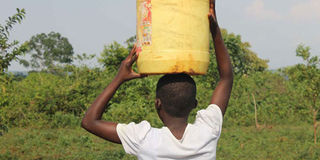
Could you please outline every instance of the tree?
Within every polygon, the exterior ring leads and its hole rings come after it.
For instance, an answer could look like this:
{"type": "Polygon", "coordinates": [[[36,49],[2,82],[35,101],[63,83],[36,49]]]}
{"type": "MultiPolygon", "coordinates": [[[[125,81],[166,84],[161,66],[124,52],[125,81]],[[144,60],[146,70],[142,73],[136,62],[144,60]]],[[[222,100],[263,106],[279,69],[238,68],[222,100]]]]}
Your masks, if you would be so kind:
{"type": "Polygon", "coordinates": [[[228,31],[224,29],[222,32],[225,43],[231,57],[233,65],[234,73],[237,75],[249,74],[258,71],[260,72],[266,70],[268,67],[268,60],[261,59],[251,50],[250,49],[251,46],[249,42],[242,42],[241,36],[240,35],[236,35],[233,33],[228,33],[228,31]]]}
{"type": "MultiPolygon", "coordinates": [[[[222,35],[226,46],[230,55],[233,67],[233,70],[236,77],[240,77],[243,75],[248,75],[257,72],[261,72],[265,71],[268,67],[268,60],[260,59],[257,55],[257,54],[250,50],[250,46],[251,47],[249,42],[243,42],[240,35],[236,35],[232,33],[228,33],[227,29],[222,29],[222,35]]],[[[215,59],[214,49],[214,46],[212,40],[210,43],[210,58],[209,67],[206,75],[204,76],[199,77],[199,80],[207,83],[208,87],[215,87],[215,86],[219,79],[218,80],[219,74],[217,68],[217,63],[215,59]]]]}
{"type": "MultiPolygon", "coordinates": [[[[124,60],[129,53],[129,45],[127,48],[123,46],[117,42],[114,41],[114,42],[104,47],[104,49],[102,53],[101,54],[101,58],[98,59],[99,62],[107,69],[111,71],[117,71],[122,61],[123,60],[124,60]]],[[[128,41],[128,46],[130,42],[130,38],[128,41]]]]}
{"type": "Polygon", "coordinates": [[[19,42],[16,40],[12,41],[14,42],[9,42],[10,31],[12,30],[14,25],[18,23],[21,23],[22,21],[25,17],[25,11],[26,10],[17,8],[17,13],[10,17],[6,20],[6,24],[2,25],[0,23],[0,74],[3,74],[5,70],[9,67],[11,62],[15,60],[19,61],[20,59],[16,58],[20,55],[24,54],[27,49],[27,47],[26,43],[23,44],[19,46],[19,42]]]}
{"type": "Polygon", "coordinates": [[[129,51],[131,51],[133,47],[136,42],[136,36],[133,36],[131,37],[125,41],[125,45],[126,44],[129,51]]]}
{"type": "Polygon", "coordinates": [[[74,53],[72,45],[69,42],[67,38],[63,37],[60,33],[51,32],[48,34],[43,33],[32,36],[32,37],[28,42],[29,49],[27,53],[31,55],[31,60],[29,61],[24,61],[24,65],[27,67],[31,65],[32,68],[41,69],[47,69],[52,67],[59,63],[64,63],[69,64],[72,62],[74,53]]]}
{"type": "Polygon", "coordinates": [[[310,47],[302,45],[297,46],[296,52],[296,56],[300,57],[304,60],[304,64],[299,64],[295,66],[287,68],[284,71],[287,76],[288,76],[289,80],[293,82],[294,87],[298,89],[298,92],[300,92],[302,97],[301,98],[302,104],[309,109],[312,116],[313,125],[314,133],[314,143],[317,144],[317,129],[320,125],[318,121],[320,119],[319,117],[320,106],[319,102],[320,98],[320,58],[317,56],[311,56],[310,47]]]}

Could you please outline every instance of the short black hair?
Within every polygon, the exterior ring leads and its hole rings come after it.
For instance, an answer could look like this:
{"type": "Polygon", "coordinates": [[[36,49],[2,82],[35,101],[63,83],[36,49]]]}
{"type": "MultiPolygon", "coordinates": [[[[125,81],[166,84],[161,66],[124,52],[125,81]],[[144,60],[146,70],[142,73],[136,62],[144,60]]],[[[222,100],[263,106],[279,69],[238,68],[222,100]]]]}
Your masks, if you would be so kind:
{"type": "Polygon", "coordinates": [[[161,100],[161,104],[165,111],[167,113],[172,116],[177,117],[183,117],[187,116],[194,107],[196,107],[196,86],[195,82],[189,75],[182,73],[180,74],[167,74],[160,78],[157,84],[156,93],[156,98],[158,98],[161,100]]]}

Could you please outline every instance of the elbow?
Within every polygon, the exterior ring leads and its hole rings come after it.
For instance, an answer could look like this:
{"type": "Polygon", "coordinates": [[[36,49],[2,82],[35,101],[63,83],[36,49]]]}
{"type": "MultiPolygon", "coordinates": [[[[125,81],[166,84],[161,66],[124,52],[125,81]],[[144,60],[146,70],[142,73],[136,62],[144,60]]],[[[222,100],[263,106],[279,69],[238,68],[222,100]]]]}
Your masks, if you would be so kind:
{"type": "Polygon", "coordinates": [[[81,123],[81,127],[88,131],[92,130],[94,127],[98,119],[97,119],[93,116],[89,114],[85,114],[85,115],[82,120],[81,123]]]}
{"type": "Polygon", "coordinates": [[[84,117],[81,122],[81,127],[85,129],[86,129],[87,125],[87,122],[84,117]]]}
{"type": "Polygon", "coordinates": [[[90,126],[90,122],[85,118],[87,117],[84,117],[81,122],[81,127],[87,130],[89,130],[90,126]]]}

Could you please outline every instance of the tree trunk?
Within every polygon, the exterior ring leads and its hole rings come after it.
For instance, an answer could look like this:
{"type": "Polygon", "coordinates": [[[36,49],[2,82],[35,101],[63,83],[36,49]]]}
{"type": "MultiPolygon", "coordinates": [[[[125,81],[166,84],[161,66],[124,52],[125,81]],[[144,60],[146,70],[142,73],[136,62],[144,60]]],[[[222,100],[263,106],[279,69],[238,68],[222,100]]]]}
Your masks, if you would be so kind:
{"type": "Polygon", "coordinates": [[[260,127],[259,122],[258,124],[257,113],[257,107],[255,97],[253,93],[252,94],[254,104],[255,112],[255,125],[258,130],[260,127]]]}
{"type": "Polygon", "coordinates": [[[317,120],[317,116],[318,110],[313,110],[313,122],[314,136],[314,144],[318,143],[317,142],[317,129],[318,125],[317,120]]]}

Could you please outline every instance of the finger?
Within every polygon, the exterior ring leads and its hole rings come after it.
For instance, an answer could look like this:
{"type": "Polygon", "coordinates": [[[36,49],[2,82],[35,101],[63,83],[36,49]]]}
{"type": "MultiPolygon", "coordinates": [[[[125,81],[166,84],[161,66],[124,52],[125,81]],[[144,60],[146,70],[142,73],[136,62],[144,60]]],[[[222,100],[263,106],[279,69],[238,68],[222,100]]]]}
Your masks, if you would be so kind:
{"type": "Polygon", "coordinates": [[[210,5],[210,11],[213,12],[214,12],[215,6],[212,2],[210,5]]]}
{"type": "Polygon", "coordinates": [[[209,13],[208,16],[210,22],[214,22],[215,19],[213,14],[211,13],[209,13]]]}
{"type": "Polygon", "coordinates": [[[129,55],[128,56],[128,57],[130,60],[132,56],[133,58],[133,56],[136,52],[136,44],[135,44],[132,49],[129,55]]]}
{"type": "Polygon", "coordinates": [[[135,52],[131,58],[130,57],[129,64],[131,65],[136,61],[137,61],[139,54],[138,52],[135,52]]]}
{"type": "Polygon", "coordinates": [[[132,76],[133,80],[135,78],[143,78],[149,76],[145,74],[141,74],[134,72],[132,72],[132,76]]]}
{"type": "Polygon", "coordinates": [[[131,57],[131,58],[129,62],[129,65],[132,66],[132,64],[136,61],[138,57],[136,53],[131,57]]]}
{"type": "Polygon", "coordinates": [[[210,0],[210,12],[213,13],[215,12],[215,0],[210,0]]]}

